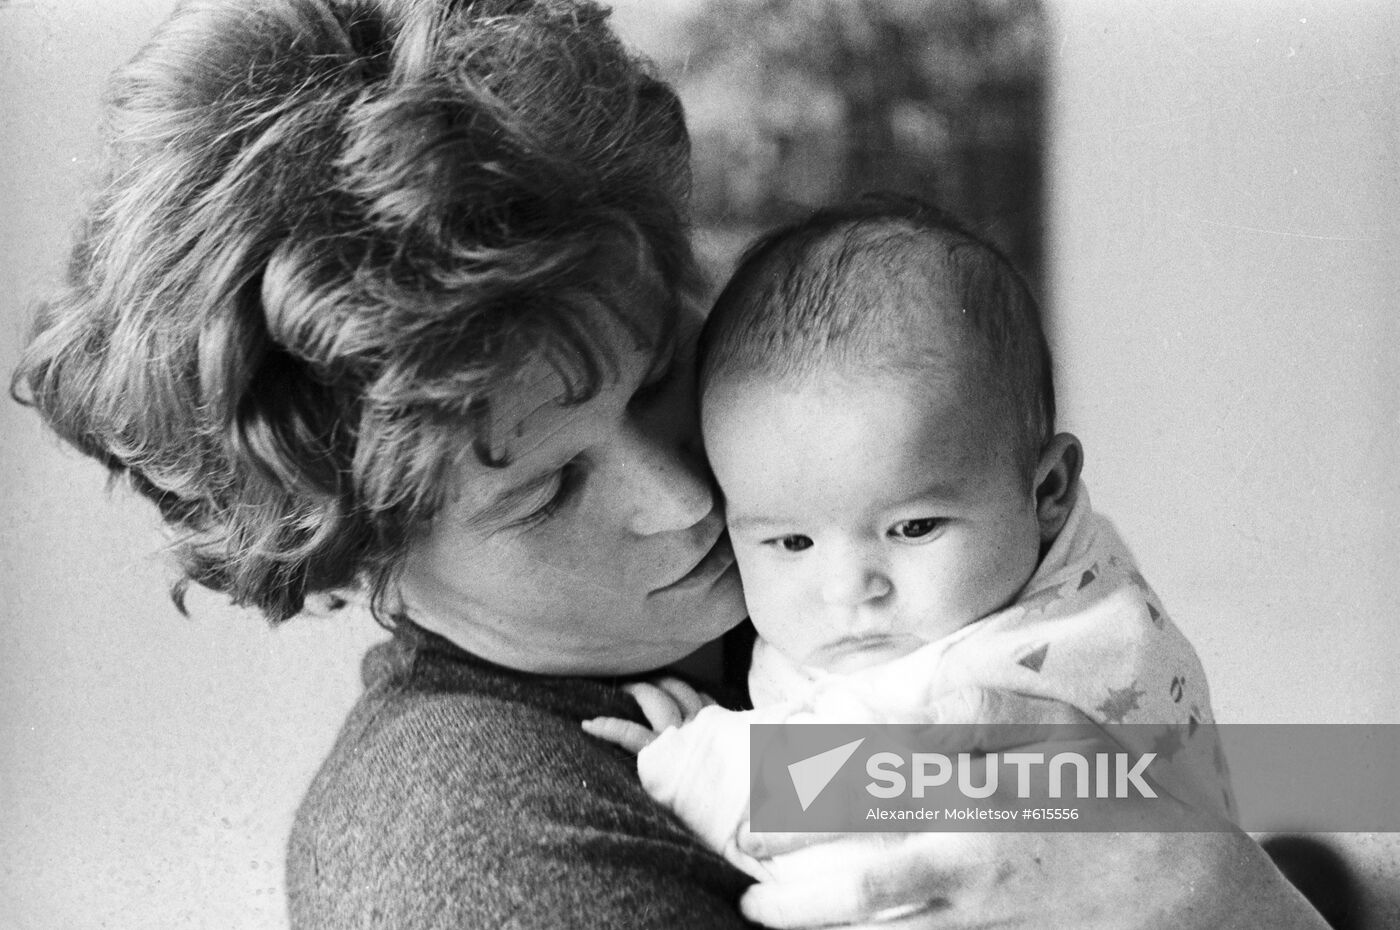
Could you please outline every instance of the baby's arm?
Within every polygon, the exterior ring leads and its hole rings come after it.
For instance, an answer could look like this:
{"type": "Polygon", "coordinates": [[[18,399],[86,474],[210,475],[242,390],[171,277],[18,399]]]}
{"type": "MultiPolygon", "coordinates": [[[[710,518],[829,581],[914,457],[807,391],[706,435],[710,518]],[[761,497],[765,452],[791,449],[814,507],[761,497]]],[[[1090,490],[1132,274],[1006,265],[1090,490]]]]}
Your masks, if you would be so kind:
{"type": "Polygon", "coordinates": [[[615,718],[597,718],[583,722],[584,731],[638,754],[638,772],[644,788],[658,802],[668,807],[706,844],[737,867],[762,880],[767,872],[751,857],[739,850],[737,837],[749,818],[749,725],[756,712],[733,712],[717,706],[711,699],[676,679],[664,678],[652,683],[629,685],[626,689],[636,699],[651,727],[615,718]]]}

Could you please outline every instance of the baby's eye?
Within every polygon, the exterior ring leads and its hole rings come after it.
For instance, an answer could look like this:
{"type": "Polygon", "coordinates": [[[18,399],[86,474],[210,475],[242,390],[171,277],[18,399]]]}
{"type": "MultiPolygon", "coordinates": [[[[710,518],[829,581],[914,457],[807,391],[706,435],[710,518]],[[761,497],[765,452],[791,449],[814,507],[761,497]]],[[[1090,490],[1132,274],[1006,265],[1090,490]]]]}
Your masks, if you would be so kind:
{"type": "Polygon", "coordinates": [[[890,531],[891,535],[904,539],[916,539],[924,537],[935,531],[943,521],[937,518],[919,518],[898,522],[890,531]]]}
{"type": "Polygon", "coordinates": [[[768,542],[772,545],[777,546],[785,551],[794,553],[804,551],[812,547],[813,543],[809,536],[794,534],[776,538],[768,542]]]}

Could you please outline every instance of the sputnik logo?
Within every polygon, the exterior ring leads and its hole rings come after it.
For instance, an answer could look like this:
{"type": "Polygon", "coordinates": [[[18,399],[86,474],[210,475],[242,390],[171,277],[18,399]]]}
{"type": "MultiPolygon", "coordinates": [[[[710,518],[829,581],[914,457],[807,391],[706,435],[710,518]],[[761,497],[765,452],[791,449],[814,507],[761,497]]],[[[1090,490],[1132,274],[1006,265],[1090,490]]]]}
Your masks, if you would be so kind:
{"type": "Polygon", "coordinates": [[[804,813],[841,769],[866,738],[861,738],[788,765],[788,770],[801,807],[804,813]]]}

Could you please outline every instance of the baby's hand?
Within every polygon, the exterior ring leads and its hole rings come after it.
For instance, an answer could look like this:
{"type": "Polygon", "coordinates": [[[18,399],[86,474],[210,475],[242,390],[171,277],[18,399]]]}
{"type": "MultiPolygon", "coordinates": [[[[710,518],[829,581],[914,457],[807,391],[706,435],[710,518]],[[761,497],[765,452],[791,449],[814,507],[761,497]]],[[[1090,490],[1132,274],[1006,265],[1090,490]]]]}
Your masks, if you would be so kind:
{"type": "Polygon", "coordinates": [[[634,753],[638,753],[666,729],[680,725],[694,718],[704,707],[713,705],[715,701],[679,679],[672,677],[661,677],[652,682],[642,682],[625,685],[624,689],[637,701],[650,727],[619,718],[601,717],[583,721],[582,728],[591,735],[614,743],[634,753]]]}

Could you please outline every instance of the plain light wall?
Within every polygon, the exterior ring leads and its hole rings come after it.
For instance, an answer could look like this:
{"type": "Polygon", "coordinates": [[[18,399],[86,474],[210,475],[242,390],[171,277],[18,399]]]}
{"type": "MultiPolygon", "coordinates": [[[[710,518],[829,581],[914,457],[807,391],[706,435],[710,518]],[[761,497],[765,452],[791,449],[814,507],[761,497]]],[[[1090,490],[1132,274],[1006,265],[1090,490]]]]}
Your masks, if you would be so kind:
{"type": "Polygon", "coordinates": [[[1066,425],[1085,441],[1087,480],[1097,506],[1115,518],[1171,612],[1203,654],[1219,718],[1231,722],[1400,722],[1397,568],[1400,563],[1400,262],[1400,8],[1390,0],[1319,2],[1243,0],[1062,0],[1051,5],[1053,97],[1048,209],[1054,343],[1066,425]]]}
{"type": "MultiPolygon", "coordinates": [[[[0,930],[204,930],[263,930],[285,926],[284,848],[292,812],[357,692],[359,656],[380,633],[370,620],[309,619],[271,631],[259,617],[230,609],[208,594],[194,594],[188,619],[177,614],[166,593],[172,577],[153,509],[123,491],[107,494],[103,470],[45,435],[33,413],[0,400],[0,512],[5,520],[0,555],[0,930]]],[[[27,303],[59,274],[95,160],[98,87],[108,72],[131,55],[172,4],[168,0],[44,0],[0,7],[0,242],[0,367],[7,385],[28,320],[27,303]]]]}
{"type": "MultiPolygon", "coordinates": [[[[1399,721],[1389,574],[1397,544],[1397,289],[1396,17],[1386,0],[1323,3],[1057,1],[1051,4],[1055,126],[1049,163],[1053,298],[1066,425],[1085,439],[1095,503],[1115,516],[1171,610],[1201,648],[1223,719],[1399,721]]],[[[123,493],[105,494],[102,470],[44,436],[30,412],[0,402],[0,504],[6,523],[0,565],[0,930],[176,927],[265,928],[283,925],[282,850],[291,812],[357,690],[358,657],[379,632],[368,620],[304,619],[276,631],[206,595],[193,598],[191,619],[180,618],[164,595],[170,576],[150,509],[123,493]]],[[[169,4],[166,0],[41,0],[0,5],[0,314],[0,369],[13,368],[30,298],[58,273],[95,155],[96,92],[102,76],[131,53],[169,4]]],[[[1384,837],[1353,840],[1374,875],[1396,874],[1384,837]]]]}
{"type": "MultiPolygon", "coordinates": [[[[1219,720],[1233,722],[1400,723],[1397,569],[1400,565],[1400,30],[1400,7],[1391,0],[1058,0],[1050,1],[1052,102],[1047,202],[1051,313],[1064,427],[1078,434],[1086,446],[1086,479],[1096,506],[1114,517],[1170,611],[1203,656],[1219,720]]],[[[1364,878],[1366,926],[1400,927],[1400,835],[1358,834],[1327,838],[1346,853],[1364,878]]],[[[1306,809],[1292,826],[1308,826],[1306,809]]]]}

